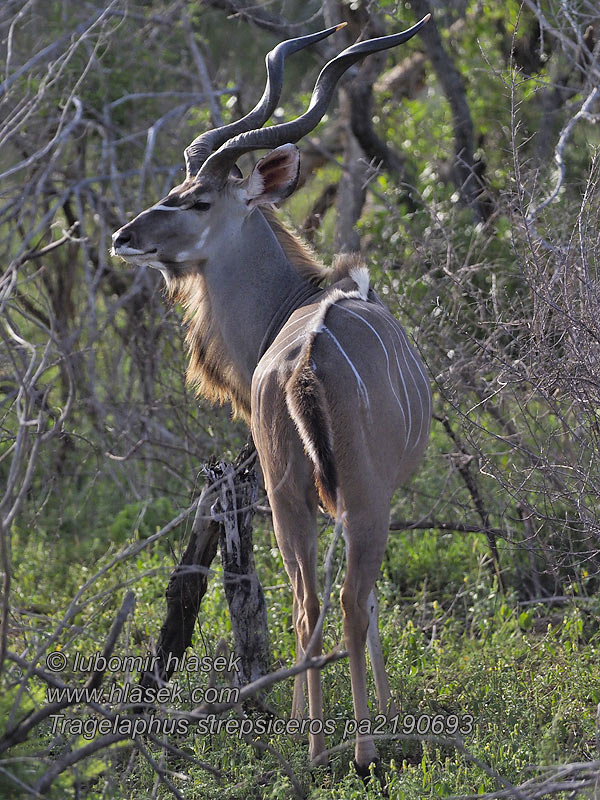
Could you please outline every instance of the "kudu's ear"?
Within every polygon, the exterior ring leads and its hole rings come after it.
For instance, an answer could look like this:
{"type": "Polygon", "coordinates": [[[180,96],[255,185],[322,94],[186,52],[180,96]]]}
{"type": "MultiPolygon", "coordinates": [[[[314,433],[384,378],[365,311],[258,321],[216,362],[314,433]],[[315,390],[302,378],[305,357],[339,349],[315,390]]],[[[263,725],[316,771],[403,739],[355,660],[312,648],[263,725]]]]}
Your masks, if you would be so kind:
{"type": "Polygon", "coordinates": [[[292,194],[296,187],[298,180],[300,164],[300,158],[299,149],[293,144],[285,144],[275,149],[266,156],[259,160],[249,177],[246,188],[247,204],[252,207],[256,205],[273,203],[282,200],[292,194]]]}

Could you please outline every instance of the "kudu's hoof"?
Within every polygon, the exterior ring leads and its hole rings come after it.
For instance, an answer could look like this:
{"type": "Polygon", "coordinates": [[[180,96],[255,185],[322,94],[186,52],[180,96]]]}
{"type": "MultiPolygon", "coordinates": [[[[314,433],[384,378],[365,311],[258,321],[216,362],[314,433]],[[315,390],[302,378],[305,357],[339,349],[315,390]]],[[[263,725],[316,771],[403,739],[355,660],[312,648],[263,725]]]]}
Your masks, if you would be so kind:
{"type": "Polygon", "coordinates": [[[381,785],[383,790],[383,794],[387,797],[385,778],[380,759],[379,758],[375,758],[368,764],[362,767],[354,758],[352,763],[357,774],[363,781],[366,787],[371,780],[373,773],[381,785]],[[372,766],[374,770],[370,770],[372,766]]]}
{"type": "Polygon", "coordinates": [[[323,752],[312,758],[309,758],[309,765],[311,768],[318,767],[325,767],[329,766],[329,757],[327,752],[323,752]]]}

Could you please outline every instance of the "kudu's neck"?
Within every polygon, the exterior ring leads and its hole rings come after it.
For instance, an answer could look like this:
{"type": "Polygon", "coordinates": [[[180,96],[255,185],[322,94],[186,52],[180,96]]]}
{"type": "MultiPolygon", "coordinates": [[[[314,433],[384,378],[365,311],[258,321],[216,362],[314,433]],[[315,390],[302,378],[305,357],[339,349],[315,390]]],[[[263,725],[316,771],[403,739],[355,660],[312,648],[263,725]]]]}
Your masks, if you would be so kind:
{"type": "Polygon", "coordinates": [[[233,226],[210,254],[202,269],[202,304],[191,305],[185,298],[185,289],[179,293],[179,298],[187,307],[188,333],[187,337],[190,353],[189,379],[199,385],[199,391],[212,401],[231,400],[237,412],[249,417],[251,380],[259,359],[289,315],[311,292],[311,284],[294,269],[265,218],[259,210],[255,210],[244,219],[240,229],[233,226]]]}

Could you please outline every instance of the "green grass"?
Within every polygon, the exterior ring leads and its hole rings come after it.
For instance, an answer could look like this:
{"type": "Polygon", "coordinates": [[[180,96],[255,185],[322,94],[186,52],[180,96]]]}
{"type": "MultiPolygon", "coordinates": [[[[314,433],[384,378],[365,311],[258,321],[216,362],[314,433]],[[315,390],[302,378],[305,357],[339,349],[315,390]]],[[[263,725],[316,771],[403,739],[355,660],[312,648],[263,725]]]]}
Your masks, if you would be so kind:
{"type": "MultiPolygon", "coordinates": [[[[600,698],[599,601],[574,602],[559,607],[520,606],[514,592],[500,596],[485,563],[485,542],[475,536],[415,532],[391,536],[380,585],[381,633],[389,676],[401,720],[450,715],[473,719],[472,730],[463,737],[468,753],[515,784],[532,776],[531,766],[599,758],[597,709],[600,698]]],[[[58,640],[65,652],[88,655],[100,649],[125,591],[122,584],[129,583],[136,593],[136,612],[124,630],[115,653],[144,653],[150,639],[158,634],[164,608],[164,589],[175,559],[164,541],[113,567],[83,596],[81,606],[58,640]]],[[[164,753],[149,741],[145,744],[186,798],[291,798],[291,784],[271,752],[258,755],[252,745],[224,732],[203,736],[190,733],[170,740],[186,753],[219,769],[225,778],[221,784],[190,760],[164,753]]],[[[77,588],[116,553],[112,548],[101,559],[66,559],[66,542],[52,551],[50,536],[15,536],[14,604],[18,607],[12,650],[41,643],[57,625],[77,588]]],[[[397,800],[491,791],[496,781],[452,745],[412,739],[385,739],[379,746],[390,799],[397,800]]],[[[311,800],[382,797],[380,784],[373,780],[367,789],[351,768],[351,747],[335,753],[328,768],[308,770],[306,740],[276,734],[262,738],[288,761],[311,800]]],[[[291,620],[291,591],[270,531],[257,528],[255,535],[258,570],[266,590],[274,665],[291,664],[294,642],[291,620]]],[[[147,763],[125,746],[114,749],[109,771],[101,759],[91,758],[78,767],[77,779],[84,784],[86,798],[114,797],[121,800],[148,797],[155,778],[147,763]]],[[[214,655],[219,640],[231,634],[218,568],[202,606],[195,648],[200,655],[214,655]]],[[[340,744],[345,721],[353,717],[347,663],[343,659],[324,670],[325,717],[336,721],[336,733],[328,738],[330,748],[340,744]]],[[[11,770],[30,783],[42,768],[35,755],[51,743],[56,756],[67,745],[64,739],[53,740],[47,725],[11,752],[11,770]]],[[[292,680],[277,685],[265,699],[279,717],[288,718],[291,702],[292,680]]],[[[17,704],[16,718],[44,701],[44,686],[33,677],[17,704]]],[[[325,648],[333,648],[341,638],[336,586],[333,609],[324,627],[325,648]]],[[[4,674],[1,717],[5,720],[17,696],[16,671],[4,674]]],[[[74,798],[75,772],[65,772],[55,783],[48,797],[74,798]]],[[[177,678],[189,688],[207,682],[204,674],[188,674],[177,678]]],[[[19,790],[0,777],[1,797],[19,797],[19,790]]],[[[66,672],[60,677],[79,686],[87,676],[66,672]]],[[[73,716],[90,716],[86,709],[75,709],[73,716]]],[[[179,535],[173,535],[173,550],[180,548],[179,535]]],[[[164,786],[159,788],[158,797],[170,796],[164,786]]],[[[87,742],[80,738],[70,744],[74,748],[87,742]]],[[[504,563],[510,563],[511,552],[504,550],[504,563]]]]}

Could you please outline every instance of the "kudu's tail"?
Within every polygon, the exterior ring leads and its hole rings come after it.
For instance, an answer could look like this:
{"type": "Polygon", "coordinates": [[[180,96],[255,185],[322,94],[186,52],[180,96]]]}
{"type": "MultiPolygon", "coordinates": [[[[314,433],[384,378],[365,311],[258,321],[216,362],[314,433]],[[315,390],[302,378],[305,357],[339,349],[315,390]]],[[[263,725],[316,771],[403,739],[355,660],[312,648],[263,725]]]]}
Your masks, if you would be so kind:
{"type": "Polygon", "coordinates": [[[333,435],[330,414],[322,384],[315,373],[312,361],[312,347],[317,334],[313,332],[309,338],[296,368],[286,384],[286,399],[289,412],[298,430],[306,452],[314,464],[315,482],[320,497],[325,507],[332,515],[336,517],[337,503],[338,477],[333,448],[333,435]]]}
{"type": "Polygon", "coordinates": [[[328,309],[338,301],[349,298],[358,298],[367,301],[369,289],[369,272],[353,253],[346,260],[339,259],[333,270],[338,282],[331,286],[323,299],[312,330],[305,343],[296,367],[286,384],[286,400],[289,412],[297,428],[306,452],[314,464],[315,482],[320,497],[325,507],[334,517],[338,517],[343,500],[339,483],[334,451],[333,431],[329,407],[323,386],[317,373],[313,352],[315,338],[326,330],[325,319],[328,309]],[[352,281],[343,281],[348,277],[352,281]],[[357,287],[352,289],[352,282],[357,287]]]}

